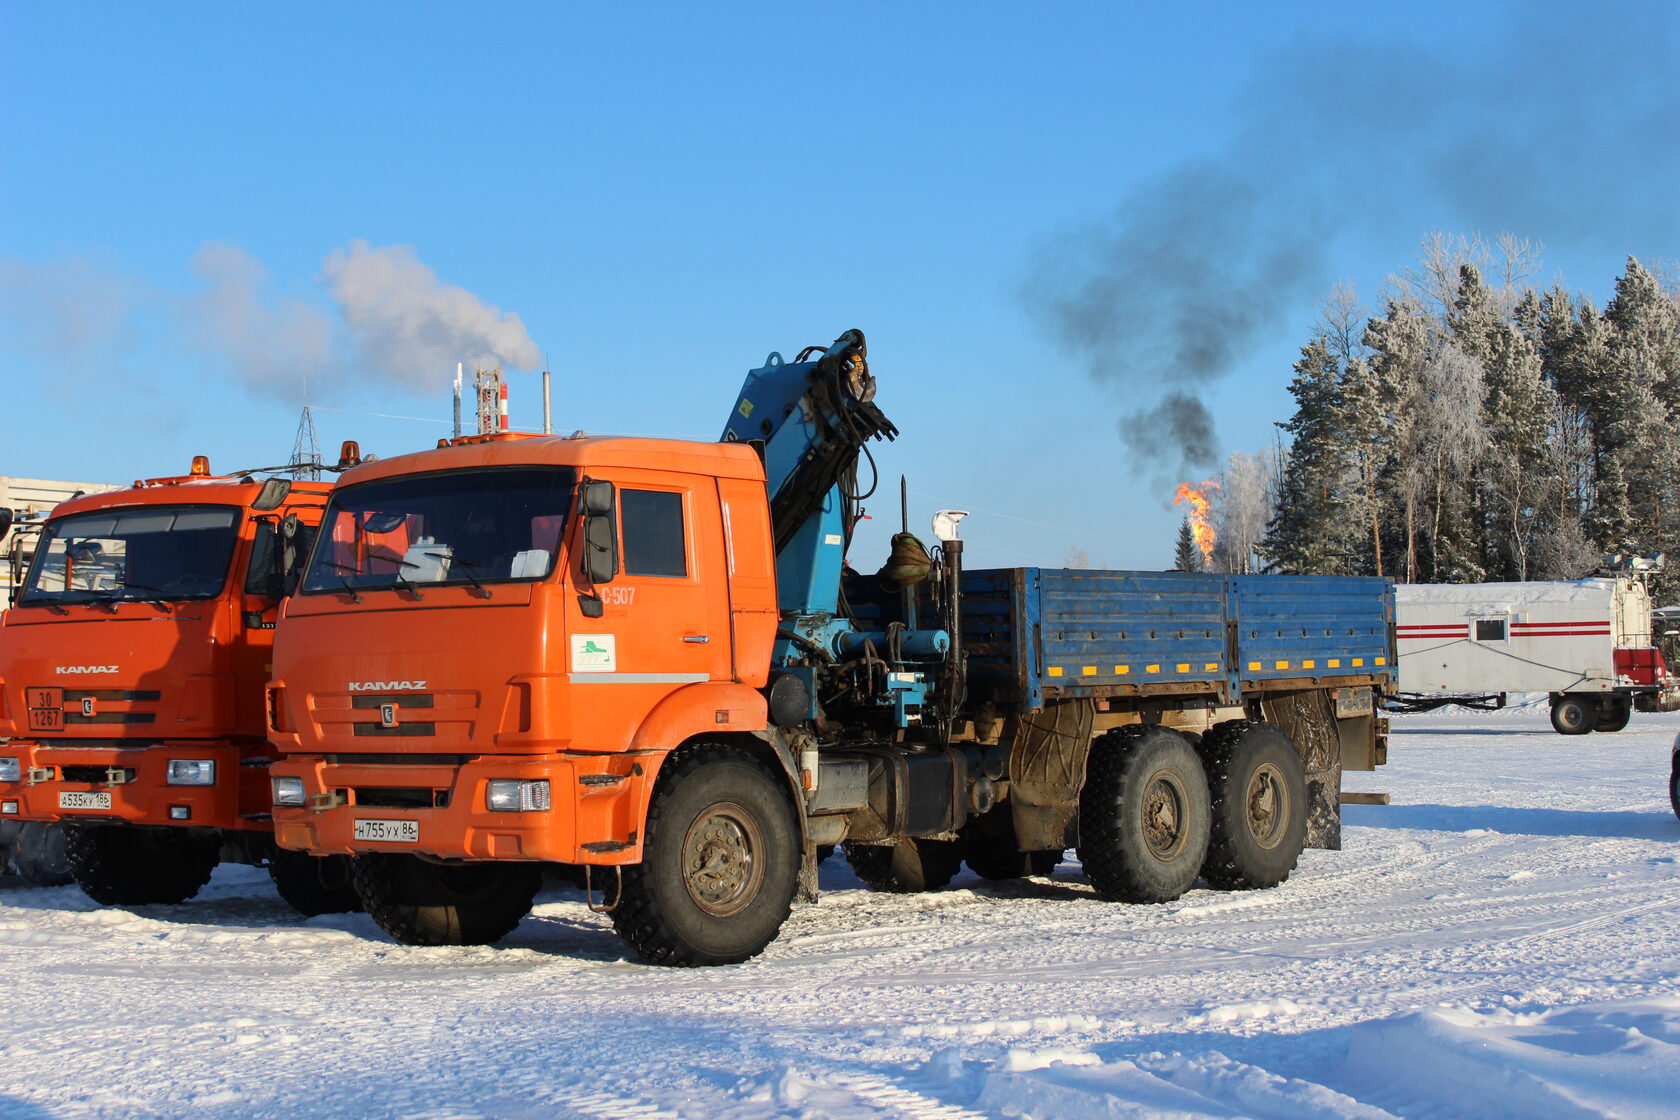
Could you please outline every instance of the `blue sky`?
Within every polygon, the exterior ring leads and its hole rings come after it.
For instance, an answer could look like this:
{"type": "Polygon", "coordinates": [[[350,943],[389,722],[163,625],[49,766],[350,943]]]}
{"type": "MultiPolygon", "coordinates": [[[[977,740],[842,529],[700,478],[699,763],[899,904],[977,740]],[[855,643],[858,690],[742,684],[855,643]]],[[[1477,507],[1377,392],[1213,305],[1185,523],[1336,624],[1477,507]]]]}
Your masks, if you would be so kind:
{"type": "MultiPolygon", "coordinates": [[[[715,438],[746,369],[857,326],[867,333],[882,406],[903,434],[876,457],[886,478],[853,562],[871,568],[897,515],[896,477],[909,474],[915,529],[939,506],[969,507],[970,563],[1059,565],[1074,545],[1106,567],[1166,567],[1178,522],[1171,482],[1203,469],[1119,433],[1175,388],[1204,402],[1218,455],[1264,448],[1291,407],[1285,386],[1322,294],[1345,277],[1369,299],[1429,231],[1515,233],[1547,243],[1544,275],[1606,297],[1625,257],[1680,259],[1676,20],[1667,6],[1260,4],[0,4],[0,10],[0,379],[7,422],[0,473],[97,482],[171,473],[202,452],[220,469],[280,462],[289,454],[306,376],[324,448],[348,437],[389,455],[447,435],[451,362],[423,323],[405,348],[393,342],[394,321],[355,321],[343,260],[400,265],[472,307],[514,314],[555,373],[555,429],[715,438]],[[1190,309],[1226,306],[1227,289],[1243,311],[1213,363],[1187,368],[1177,321],[1190,309]]],[[[541,425],[537,377],[510,372],[514,427],[541,425]]]]}

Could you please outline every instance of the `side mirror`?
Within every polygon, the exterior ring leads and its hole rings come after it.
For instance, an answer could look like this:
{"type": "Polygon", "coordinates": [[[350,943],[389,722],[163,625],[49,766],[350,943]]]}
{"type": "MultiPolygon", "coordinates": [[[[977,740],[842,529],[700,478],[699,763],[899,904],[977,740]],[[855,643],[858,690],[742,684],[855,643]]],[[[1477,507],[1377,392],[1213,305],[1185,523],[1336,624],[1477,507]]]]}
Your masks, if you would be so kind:
{"type": "Polygon", "coordinates": [[[618,563],[615,490],[611,482],[586,479],[580,484],[580,505],[584,513],[583,530],[584,554],[581,567],[590,584],[605,584],[618,573],[618,563]]]}
{"type": "Polygon", "coordinates": [[[276,550],[281,587],[284,596],[289,596],[295,589],[300,575],[303,547],[307,542],[303,539],[301,524],[295,513],[289,513],[281,521],[278,527],[278,546],[276,550]]]}
{"type": "Polygon", "coordinates": [[[251,504],[252,510],[267,511],[277,509],[289,496],[292,485],[291,480],[282,478],[270,478],[264,482],[258,495],[251,504]]]}
{"type": "Polygon", "coordinates": [[[580,485],[580,502],[583,512],[587,516],[612,515],[615,507],[615,495],[613,483],[602,480],[592,480],[585,478],[580,485]]]}
{"type": "Polygon", "coordinates": [[[14,512],[11,508],[5,507],[0,507],[0,537],[4,537],[9,531],[14,521],[14,512]]]}

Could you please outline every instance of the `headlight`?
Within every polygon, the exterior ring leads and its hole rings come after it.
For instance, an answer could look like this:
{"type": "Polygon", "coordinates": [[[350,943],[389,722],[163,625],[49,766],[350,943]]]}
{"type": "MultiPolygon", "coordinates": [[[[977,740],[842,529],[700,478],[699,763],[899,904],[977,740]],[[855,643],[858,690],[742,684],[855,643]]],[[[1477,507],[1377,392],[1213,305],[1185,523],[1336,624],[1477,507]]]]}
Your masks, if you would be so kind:
{"type": "Polygon", "coordinates": [[[550,808],[550,788],[548,780],[528,780],[494,779],[487,782],[487,806],[489,810],[498,812],[545,811],[550,808]]]}
{"type": "Polygon", "coordinates": [[[215,784],[215,763],[211,760],[170,760],[167,765],[166,783],[170,785],[183,786],[210,786],[215,784]]]}
{"type": "Polygon", "coordinates": [[[13,757],[0,757],[0,782],[18,782],[21,778],[21,772],[20,759],[13,757]]]}
{"type": "Polygon", "coordinates": [[[272,777],[271,784],[273,804],[277,806],[303,807],[306,803],[303,779],[295,777],[272,777]]]}

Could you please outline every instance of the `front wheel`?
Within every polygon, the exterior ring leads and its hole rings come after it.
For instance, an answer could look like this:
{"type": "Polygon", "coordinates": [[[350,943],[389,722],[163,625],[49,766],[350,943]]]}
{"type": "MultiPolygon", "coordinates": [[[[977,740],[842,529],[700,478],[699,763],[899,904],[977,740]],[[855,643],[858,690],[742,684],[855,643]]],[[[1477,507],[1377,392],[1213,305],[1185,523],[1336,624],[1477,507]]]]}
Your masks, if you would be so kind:
{"type": "Polygon", "coordinates": [[[65,826],[55,823],[30,821],[23,822],[12,845],[10,853],[13,867],[19,876],[32,886],[65,886],[75,880],[66,851],[65,826]]]}
{"type": "Polygon", "coordinates": [[[219,860],[220,841],[181,829],[140,826],[98,826],[76,825],[67,827],[65,849],[73,877],[91,899],[105,905],[177,904],[191,898],[206,884],[219,860]]]}
{"type": "Polygon", "coordinates": [[[363,909],[352,882],[350,857],[339,855],[315,856],[296,851],[278,849],[269,857],[268,872],[280,897],[306,918],[323,914],[356,912],[363,909]]]}
{"type": "Polygon", "coordinates": [[[777,935],[791,908],[801,860],[797,826],[788,792],[765,766],[739,747],[702,743],[673,753],[662,768],[649,806],[642,862],[622,869],[622,892],[611,917],[616,931],[642,958],[655,965],[694,966],[737,963],[757,955],[777,935]]]}
{"type": "Polygon", "coordinates": [[[1568,735],[1586,734],[1594,729],[1599,719],[1597,708],[1579,696],[1565,694],[1553,699],[1551,711],[1551,721],[1554,728],[1559,734],[1568,735]]]}
{"type": "Polygon", "coordinates": [[[356,856],[351,862],[352,882],[364,909],[384,931],[397,940],[412,945],[477,945],[494,943],[513,930],[530,909],[541,882],[540,864],[524,862],[490,862],[432,863],[407,853],[371,853],[356,856]]]}
{"type": "Polygon", "coordinates": [[[1079,857],[1097,894],[1114,901],[1163,902],[1178,898],[1196,881],[1209,845],[1210,809],[1206,775],[1193,749],[1181,734],[1156,726],[1131,725],[1105,734],[1093,745],[1079,802],[1079,857]]]}
{"type": "Polygon", "coordinates": [[[1234,720],[1214,728],[1204,739],[1201,752],[1213,807],[1209,848],[1201,873],[1217,889],[1236,890],[1272,887],[1288,878],[1304,846],[1307,814],[1305,774],[1298,752],[1284,733],[1272,724],[1234,720]]]}

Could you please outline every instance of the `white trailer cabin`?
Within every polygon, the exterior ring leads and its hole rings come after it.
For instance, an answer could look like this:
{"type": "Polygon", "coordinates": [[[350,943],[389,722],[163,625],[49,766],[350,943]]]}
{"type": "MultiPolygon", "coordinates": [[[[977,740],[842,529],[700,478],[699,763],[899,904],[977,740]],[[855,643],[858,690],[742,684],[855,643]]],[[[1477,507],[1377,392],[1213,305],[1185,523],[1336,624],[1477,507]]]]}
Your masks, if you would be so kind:
{"type": "Polygon", "coordinates": [[[1500,706],[1508,693],[1543,692],[1551,694],[1554,727],[1566,734],[1621,730],[1633,708],[1665,711],[1680,704],[1680,685],[1670,676],[1653,639],[1650,597],[1642,581],[1625,576],[1568,581],[1396,586],[1398,691],[1417,708],[1461,701],[1488,707],[1500,706]]]}

